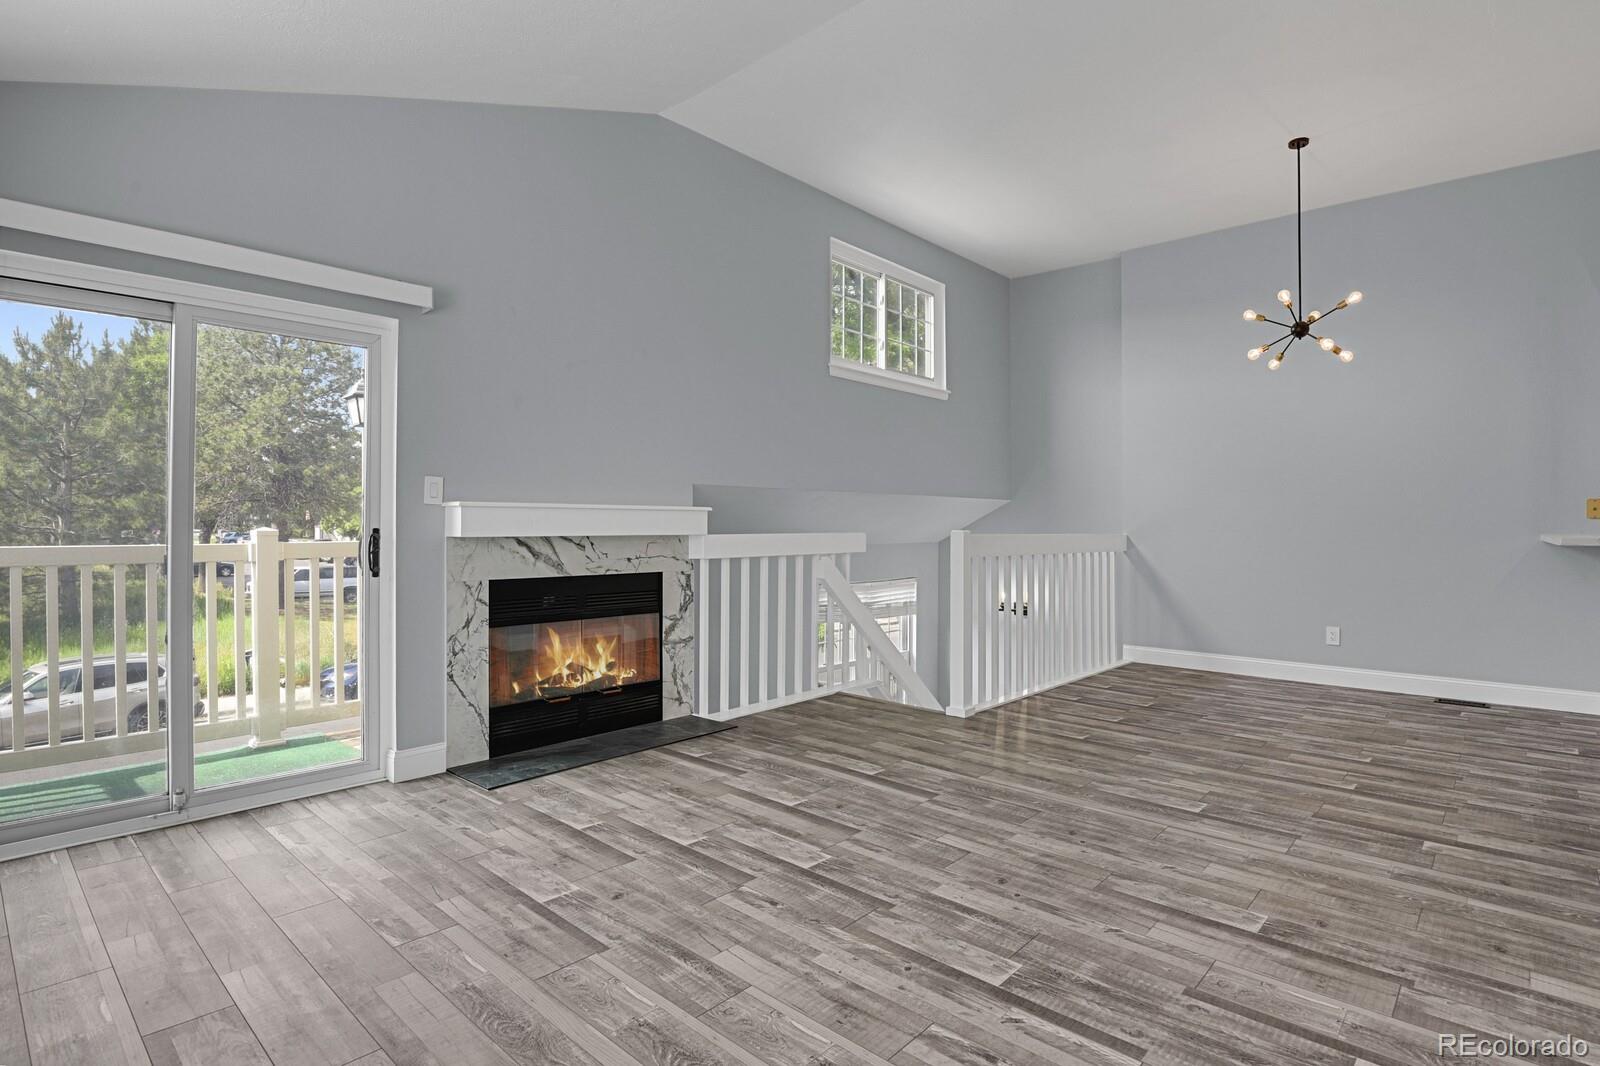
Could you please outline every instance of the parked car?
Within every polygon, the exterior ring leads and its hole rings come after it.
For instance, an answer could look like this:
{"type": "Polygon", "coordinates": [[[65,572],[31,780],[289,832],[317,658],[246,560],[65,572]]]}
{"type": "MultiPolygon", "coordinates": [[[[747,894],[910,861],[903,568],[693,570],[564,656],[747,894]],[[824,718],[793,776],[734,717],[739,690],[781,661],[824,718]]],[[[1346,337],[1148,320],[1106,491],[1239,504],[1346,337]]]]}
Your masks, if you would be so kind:
{"type": "MultiPolygon", "coordinates": [[[[22,678],[24,736],[26,744],[42,744],[48,741],[48,664],[40,663],[26,669],[22,678]]],[[[62,722],[60,741],[82,740],[83,671],[81,659],[67,659],[58,663],[59,705],[62,722]]],[[[116,734],[115,681],[115,658],[106,656],[93,659],[93,726],[96,737],[116,734]]],[[[145,733],[149,719],[149,687],[147,657],[141,653],[126,657],[126,687],[128,694],[127,730],[131,733],[145,733]]],[[[11,688],[8,681],[0,695],[0,722],[14,722],[11,688]]],[[[206,707],[199,695],[199,678],[197,674],[193,679],[192,697],[195,718],[204,717],[206,707]]],[[[164,728],[167,720],[167,699],[162,697],[157,700],[158,728],[164,728]]],[[[164,659],[157,658],[157,682],[165,679],[164,659]]]]}
{"type": "MultiPolygon", "coordinates": [[[[357,661],[348,661],[343,668],[344,699],[349,700],[357,699],[359,690],[359,669],[357,661]]],[[[321,671],[321,699],[330,702],[335,701],[335,667],[331,665],[321,671]]]]}
{"type": "MultiPolygon", "coordinates": [[[[346,603],[352,603],[356,601],[360,579],[360,575],[354,560],[346,560],[343,570],[342,581],[343,596],[346,603]]],[[[320,567],[319,595],[323,598],[331,597],[335,589],[335,565],[331,562],[321,562],[320,567]]],[[[297,599],[310,598],[310,569],[308,565],[299,565],[294,568],[294,594],[297,599]]]]}
{"type": "MultiPolygon", "coordinates": [[[[356,602],[361,578],[360,571],[353,560],[345,560],[341,582],[344,601],[352,604],[356,602]]],[[[293,594],[296,599],[308,599],[310,595],[310,564],[299,564],[294,567],[292,576],[293,594]]],[[[319,597],[329,600],[335,593],[335,564],[326,561],[319,564],[319,597]]],[[[245,595],[251,595],[254,575],[246,575],[244,587],[245,595]]]]}

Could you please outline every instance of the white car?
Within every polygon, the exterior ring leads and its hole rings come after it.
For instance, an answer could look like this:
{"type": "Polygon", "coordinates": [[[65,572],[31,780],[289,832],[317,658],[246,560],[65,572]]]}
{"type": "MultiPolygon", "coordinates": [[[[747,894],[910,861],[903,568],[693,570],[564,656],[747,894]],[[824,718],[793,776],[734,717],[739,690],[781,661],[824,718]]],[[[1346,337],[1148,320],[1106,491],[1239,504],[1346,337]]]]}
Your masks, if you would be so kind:
{"type": "MultiPolygon", "coordinates": [[[[48,665],[40,662],[25,671],[22,678],[23,718],[27,745],[48,743],[48,665]]],[[[83,674],[81,659],[68,659],[58,663],[60,741],[82,740],[83,674]]],[[[94,735],[100,737],[116,734],[115,683],[115,658],[107,656],[93,660],[93,682],[94,692],[92,716],[94,735]]],[[[140,734],[149,730],[149,687],[147,657],[143,654],[126,656],[126,687],[128,695],[127,732],[140,734]]],[[[13,711],[11,687],[8,680],[0,690],[0,730],[6,747],[11,746],[13,711]]],[[[206,705],[199,697],[199,678],[195,675],[192,695],[195,717],[203,717],[206,705]]],[[[157,700],[157,729],[166,727],[167,702],[164,697],[157,700]]],[[[164,661],[157,658],[157,680],[165,678],[164,661]]]]}
{"type": "MultiPolygon", "coordinates": [[[[344,601],[348,604],[356,602],[361,577],[354,560],[345,560],[341,584],[344,601]]],[[[295,566],[292,574],[293,594],[296,599],[308,599],[310,595],[310,565],[302,563],[295,566]]],[[[329,601],[336,592],[335,565],[330,562],[320,562],[319,597],[329,601]]],[[[252,591],[253,575],[246,575],[244,593],[249,596],[252,591]]]]}

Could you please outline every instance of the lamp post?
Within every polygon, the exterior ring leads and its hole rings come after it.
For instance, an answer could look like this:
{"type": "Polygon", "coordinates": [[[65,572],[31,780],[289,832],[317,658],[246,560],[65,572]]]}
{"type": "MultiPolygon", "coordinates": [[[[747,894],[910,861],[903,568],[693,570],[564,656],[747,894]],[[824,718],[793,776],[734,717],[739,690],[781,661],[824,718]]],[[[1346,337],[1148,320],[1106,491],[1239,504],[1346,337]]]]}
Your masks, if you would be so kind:
{"type": "Polygon", "coordinates": [[[353,427],[361,430],[365,424],[365,406],[366,394],[364,381],[358,380],[347,392],[344,396],[349,419],[353,427]]]}

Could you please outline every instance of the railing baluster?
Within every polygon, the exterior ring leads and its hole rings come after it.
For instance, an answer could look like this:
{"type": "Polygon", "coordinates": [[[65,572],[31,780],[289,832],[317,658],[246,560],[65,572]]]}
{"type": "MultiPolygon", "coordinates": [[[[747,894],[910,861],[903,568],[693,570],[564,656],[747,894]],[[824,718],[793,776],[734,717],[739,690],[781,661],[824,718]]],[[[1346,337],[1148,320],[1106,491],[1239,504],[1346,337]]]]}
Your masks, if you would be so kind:
{"type": "MultiPolygon", "coordinates": [[[[342,713],[345,703],[345,667],[346,655],[344,635],[345,609],[344,573],[346,556],[336,554],[333,560],[335,576],[333,612],[333,702],[336,709],[342,713]]],[[[320,679],[317,687],[320,689],[320,679]]]]}
{"type": "Polygon", "coordinates": [[[294,583],[295,560],[287,554],[281,559],[281,572],[283,576],[282,617],[283,638],[281,646],[284,664],[284,703],[281,709],[284,720],[294,717],[298,704],[295,626],[295,610],[297,599],[294,583]]]}
{"type": "Polygon", "coordinates": [[[1062,660],[1062,630],[1060,618],[1061,602],[1059,583],[1061,560],[1059,553],[1051,552],[1048,557],[1047,590],[1049,624],[1047,637],[1050,647],[1050,672],[1052,683],[1060,681],[1064,675],[1062,660]]]}
{"type": "Polygon", "coordinates": [[[757,657],[758,661],[757,685],[758,689],[758,702],[765,703],[768,697],[768,677],[769,655],[768,651],[769,629],[769,566],[770,560],[766,557],[760,557],[757,562],[760,569],[759,583],[757,637],[758,647],[757,657]]]}
{"type": "Polygon", "coordinates": [[[741,558],[740,571],[739,620],[737,628],[738,645],[737,660],[739,688],[739,706],[747,706],[751,701],[751,678],[749,636],[751,614],[750,609],[750,558],[741,558]]]}
{"type": "Polygon", "coordinates": [[[809,653],[807,644],[806,619],[810,617],[811,605],[804,594],[806,561],[802,554],[793,557],[794,581],[794,621],[793,654],[794,693],[805,691],[810,687],[806,682],[809,653]]]}
{"type": "Polygon", "coordinates": [[[833,597],[825,591],[824,595],[825,611],[824,646],[824,659],[825,678],[824,687],[829,688],[834,687],[835,646],[836,642],[834,604],[833,597]]]}
{"type": "Polygon", "coordinates": [[[787,578],[788,556],[779,556],[774,561],[776,568],[776,604],[774,636],[775,650],[775,696],[781,699],[787,696],[790,691],[786,670],[786,657],[788,642],[785,638],[788,617],[787,604],[788,582],[787,578]]]}
{"type": "Polygon", "coordinates": [[[969,708],[982,702],[982,635],[981,620],[985,615],[983,608],[984,598],[981,594],[982,557],[972,556],[968,547],[965,579],[968,583],[965,607],[965,616],[968,620],[966,627],[968,634],[968,650],[971,664],[966,684],[971,697],[963,705],[969,708]]]}
{"type": "Polygon", "coordinates": [[[321,604],[320,585],[321,559],[314,555],[309,561],[308,580],[308,670],[310,693],[310,703],[313,714],[319,710],[321,701],[320,689],[321,655],[320,626],[320,614],[321,604]]]}
{"type": "Polygon", "coordinates": [[[1105,622],[1106,612],[1106,584],[1105,565],[1108,553],[1096,553],[1096,601],[1097,653],[1095,666],[1100,669],[1108,664],[1108,645],[1105,622]]]}
{"type": "Polygon", "coordinates": [[[730,710],[734,707],[729,687],[730,649],[730,627],[732,623],[730,612],[730,559],[723,558],[720,565],[719,596],[720,602],[719,621],[720,641],[719,670],[720,677],[719,700],[724,710],[730,710]]]}
{"type": "Polygon", "coordinates": [[[1054,637],[1055,613],[1055,597],[1052,583],[1055,570],[1055,559],[1053,553],[1047,553],[1043,556],[1044,564],[1041,593],[1043,614],[1041,619],[1043,640],[1045,649],[1045,672],[1047,685],[1053,686],[1059,679],[1056,658],[1056,647],[1054,637]]]}
{"type": "Polygon", "coordinates": [[[982,618],[982,658],[984,662],[984,686],[982,690],[982,701],[988,703],[994,699],[995,655],[994,629],[995,609],[995,588],[994,577],[989,572],[989,555],[978,555],[978,590],[973,595],[973,618],[982,618]]]}
{"type": "Polygon", "coordinates": [[[1097,645],[1096,668],[1103,668],[1108,662],[1105,619],[1106,613],[1106,582],[1105,567],[1107,552],[1096,553],[1096,609],[1097,645]]]}
{"type": "Polygon", "coordinates": [[[219,717],[218,699],[220,691],[219,664],[217,572],[216,561],[208,560],[204,565],[205,615],[205,661],[207,672],[205,701],[207,723],[215,723],[219,717]]]}
{"type": "Polygon", "coordinates": [[[146,714],[145,733],[154,733],[160,728],[159,707],[164,684],[171,686],[161,673],[159,664],[163,659],[161,651],[162,645],[159,629],[159,606],[160,602],[159,583],[160,563],[145,563],[144,616],[145,620],[146,686],[145,694],[146,714]]]}
{"type": "Polygon", "coordinates": [[[98,731],[94,707],[95,699],[95,668],[96,650],[94,629],[93,578],[93,565],[80,565],[78,569],[80,606],[80,688],[82,721],[80,735],[81,740],[86,743],[93,740],[98,731]]]}
{"type": "Polygon", "coordinates": [[[48,742],[50,747],[57,747],[61,743],[59,649],[59,613],[60,607],[59,570],[56,565],[45,566],[46,601],[47,716],[48,742]]]}
{"type": "Polygon", "coordinates": [[[1078,672],[1082,673],[1089,668],[1089,652],[1090,646],[1088,630],[1089,612],[1089,589],[1087,555],[1080,552],[1076,557],[1078,568],[1076,576],[1077,594],[1078,642],[1078,672]]]}
{"type": "Polygon", "coordinates": [[[1112,663],[1122,662],[1123,652],[1118,624],[1118,606],[1116,588],[1117,558],[1116,553],[1110,553],[1108,563],[1108,629],[1111,640],[1110,659],[1112,663]]]}
{"type": "Polygon", "coordinates": [[[120,562],[112,565],[113,588],[114,715],[116,736],[121,739],[127,735],[128,694],[127,689],[127,653],[126,566],[120,562]]]}
{"type": "Polygon", "coordinates": [[[1026,614],[1022,620],[1028,635],[1027,644],[1029,663],[1025,678],[1026,688],[1031,691],[1037,689],[1043,676],[1041,664],[1042,645],[1039,632],[1040,602],[1038,593],[1039,581],[1040,557],[1032,552],[1025,557],[1027,578],[1024,599],[1026,614]]]}
{"type": "Polygon", "coordinates": [[[22,752],[26,745],[26,728],[23,693],[24,658],[23,635],[23,567],[13,566],[8,569],[8,598],[10,654],[10,682],[13,712],[11,720],[11,747],[14,752],[22,752]]]}

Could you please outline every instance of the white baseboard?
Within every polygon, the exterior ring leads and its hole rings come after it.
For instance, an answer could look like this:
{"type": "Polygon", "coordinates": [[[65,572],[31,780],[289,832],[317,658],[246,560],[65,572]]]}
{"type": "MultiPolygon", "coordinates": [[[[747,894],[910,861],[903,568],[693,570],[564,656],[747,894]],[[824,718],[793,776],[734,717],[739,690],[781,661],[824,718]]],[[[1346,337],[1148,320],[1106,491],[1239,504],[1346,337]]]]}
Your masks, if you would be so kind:
{"type": "Polygon", "coordinates": [[[1204,671],[1457,700],[1469,700],[1497,705],[1600,715],[1600,692],[1543,687],[1219,654],[1131,645],[1123,646],[1126,661],[1204,671]]]}
{"type": "Polygon", "coordinates": [[[442,773],[446,770],[446,745],[441,743],[402,749],[390,749],[385,760],[386,776],[391,783],[416,779],[442,773]]]}

